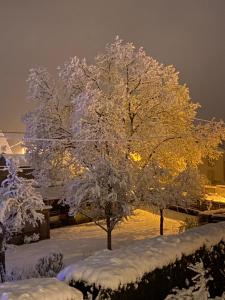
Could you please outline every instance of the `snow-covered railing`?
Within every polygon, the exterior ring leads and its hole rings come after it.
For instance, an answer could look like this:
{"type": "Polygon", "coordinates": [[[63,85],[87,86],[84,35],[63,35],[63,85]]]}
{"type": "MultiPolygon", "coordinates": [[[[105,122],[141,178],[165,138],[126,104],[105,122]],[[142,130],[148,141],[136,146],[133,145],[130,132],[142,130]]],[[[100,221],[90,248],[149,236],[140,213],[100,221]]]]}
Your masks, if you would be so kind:
{"type": "Polygon", "coordinates": [[[8,282],[0,285],[0,300],[10,300],[27,299],[38,300],[42,299],[42,300],[46,299],[51,300],[82,300],[83,296],[81,292],[61,282],[54,278],[42,278],[38,279],[30,279],[11,282],[8,282]]]}
{"type": "Polygon", "coordinates": [[[124,288],[129,284],[136,284],[142,280],[144,275],[152,272],[156,269],[161,269],[181,259],[183,255],[186,257],[192,255],[204,246],[207,248],[217,245],[221,240],[225,240],[225,222],[214,224],[209,224],[196,228],[191,229],[179,235],[158,237],[142,241],[137,241],[132,245],[111,251],[106,250],[100,251],[84,260],[67,267],[58,274],[57,278],[68,283],[75,282],[83,282],[88,285],[107,290],[108,289],[115,291],[119,289],[124,288]]]}

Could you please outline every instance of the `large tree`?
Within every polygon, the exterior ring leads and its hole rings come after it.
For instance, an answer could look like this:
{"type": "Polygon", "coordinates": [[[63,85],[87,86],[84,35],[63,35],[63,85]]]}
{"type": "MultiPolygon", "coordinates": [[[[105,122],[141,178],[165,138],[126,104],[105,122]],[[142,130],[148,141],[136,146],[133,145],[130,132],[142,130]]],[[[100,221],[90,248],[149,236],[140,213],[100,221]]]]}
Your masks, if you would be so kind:
{"type": "Polygon", "coordinates": [[[170,169],[179,171],[184,170],[187,165],[195,166],[201,162],[203,157],[209,156],[214,158],[218,156],[217,146],[221,141],[224,131],[222,122],[211,121],[203,124],[195,119],[199,105],[191,101],[188,88],[179,83],[178,73],[173,66],[164,66],[146,54],[143,48],[136,49],[132,43],[124,43],[117,37],[112,44],[107,45],[104,52],[96,57],[94,64],[88,65],[85,59],[81,60],[75,57],[70,60],[58,69],[59,78],[55,81],[45,69],[32,69],[28,80],[29,84],[29,97],[37,103],[37,107],[25,117],[26,131],[26,144],[29,161],[35,167],[36,175],[40,178],[44,176],[49,180],[60,181],[64,178],[73,177],[77,170],[77,164],[86,166],[98,159],[100,155],[119,162],[128,159],[137,154],[141,158],[138,163],[139,168],[143,168],[153,160],[162,166],[170,169]]]}
{"type": "Polygon", "coordinates": [[[88,64],[85,59],[72,58],[58,69],[58,76],[56,80],[44,68],[32,69],[28,80],[30,100],[37,102],[36,108],[25,116],[26,131],[25,140],[28,160],[35,170],[35,174],[40,183],[47,184],[63,184],[76,178],[77,175],[90,171],[100,159],[104,159],[111,163],[118,171],[127,170],[135,177],[137,173],[144,172],[145,168],[152,163],[177,175],[185,170],[188,166],[195,167],[206,157],[215,158],[219,156],[218,146],[224,137],[224,130],[223,123],[212,120],[208,122],[203,122],[197,119],[197,113],[200,105],[192,102],[186,85],[180,84],[178,73],[173,66],[165,66],[146,54],[143,48],[136,49],[132,43],[125,43],[117,37],[114,42],[107,45],[104,51],[96,57],[93,64],[88,64]]]}

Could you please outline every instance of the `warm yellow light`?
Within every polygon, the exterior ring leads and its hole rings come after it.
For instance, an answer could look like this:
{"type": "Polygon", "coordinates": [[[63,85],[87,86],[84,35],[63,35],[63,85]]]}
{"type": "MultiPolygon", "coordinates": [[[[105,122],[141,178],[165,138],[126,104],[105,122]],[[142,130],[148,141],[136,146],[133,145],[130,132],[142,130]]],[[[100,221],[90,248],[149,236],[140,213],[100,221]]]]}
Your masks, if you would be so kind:
{"type": "Polygon", "coordinates": [[[26,148],[24,147],[22,147],[21,152],[23,155],[26,154],[26,148]]]}
{"type": "Polygon", "coordinates": [[[141,157],[139,153],[130,153],[130,156],[132,160],[137,162],[141,160],[141,157]]]}

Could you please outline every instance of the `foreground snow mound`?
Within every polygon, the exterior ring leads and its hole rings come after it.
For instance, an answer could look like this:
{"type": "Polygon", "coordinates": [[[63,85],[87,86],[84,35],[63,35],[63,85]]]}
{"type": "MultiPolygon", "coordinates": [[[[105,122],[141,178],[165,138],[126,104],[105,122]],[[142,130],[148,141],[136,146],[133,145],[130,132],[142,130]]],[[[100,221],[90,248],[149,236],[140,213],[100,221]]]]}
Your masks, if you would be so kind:
{"type": "Polygon", "coordinates": [[[38,300],[79,300],[83,299],[82,293],[75,289],[70,287],[54,278],[42,278],[40,279],[31,279],[12,282],[8,282],[0,285],[0,300],[23,300],[27,299],[38,300]]]}
{"type": "Polygon", "coordinates": [[[134,283],[140,281],[143,275],[152,271],[157,268],[161,268],[170,264],[181,258],[183,254],[187,256],[193,254],[204,245],[208,247],[218,244],[221,240],[225,240],[225,222],[214,224],[209,224],[196,228],[191,229],[179,235],[164,236],[136,242],[130,246],[111,251],[107,250],[96,252],[96,254],[87,258],[84,260],[67,267],[58,274],[57,278],[68,283],[72,281],[83,281],[90,285],[101,286],[102,289],[108,289],[117,290],[119,287],[124,286],[129,283],[134,283]]]}

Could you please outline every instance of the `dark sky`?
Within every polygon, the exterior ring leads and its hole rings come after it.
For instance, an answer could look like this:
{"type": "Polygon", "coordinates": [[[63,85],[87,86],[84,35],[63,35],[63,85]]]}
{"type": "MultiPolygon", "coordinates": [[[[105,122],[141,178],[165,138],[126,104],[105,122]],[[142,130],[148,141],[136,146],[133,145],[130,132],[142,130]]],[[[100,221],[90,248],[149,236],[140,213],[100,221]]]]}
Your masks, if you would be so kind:
{"type": "Polygon", "coordinates": [[[30,68],[36,66],[47,66],[51,72],[55,72],[56,67],[72,56],[77,55],[91,60],[96,53],[102,50],[105,44],[113,40],[116,34],[127,41],[132,41],[138,46],[143,46],[149,55],[166,64],[173,64],[180,72],[182,82],[188,84],[193,100],[202,103],[200,116],[205,118],[216,117],[225,119],[225,0],[70,0],[0,0],[0,129],[15,130],[23,130],[21,117],[29,108],[29,104],[26,98],[26,79],[30,68]]]}

